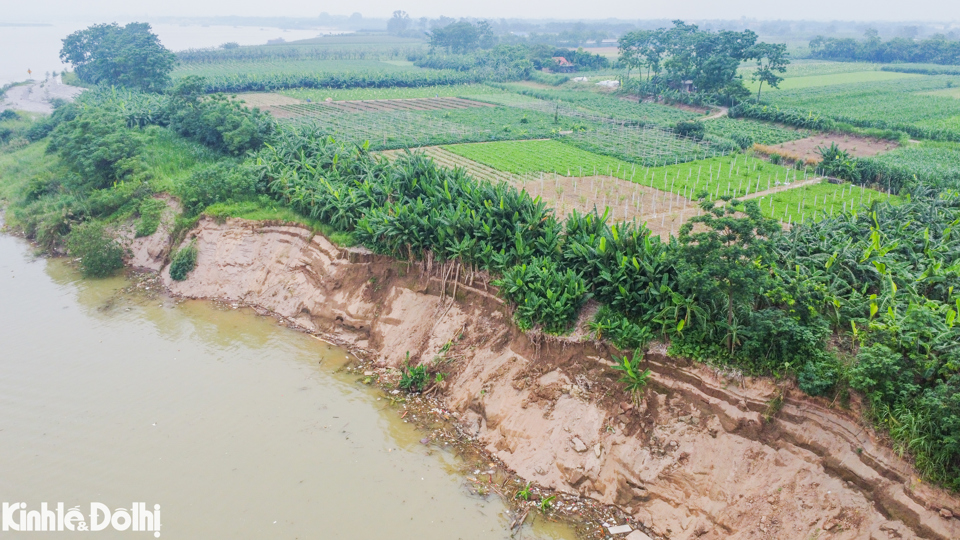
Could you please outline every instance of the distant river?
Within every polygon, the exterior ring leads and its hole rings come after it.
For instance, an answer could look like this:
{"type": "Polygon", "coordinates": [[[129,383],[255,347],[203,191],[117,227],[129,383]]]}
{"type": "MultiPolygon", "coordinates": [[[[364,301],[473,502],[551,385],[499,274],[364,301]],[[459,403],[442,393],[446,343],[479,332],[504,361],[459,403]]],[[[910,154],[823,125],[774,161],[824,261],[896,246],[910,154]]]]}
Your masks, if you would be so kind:
{"type": "MultiPolygon", "coordinates": [[[[56,24],[49,26],[16,27],[0,26],[0,86],[30,78],[43,79],[46,72],[63,71],[66,67],[59,61],[59,52],[62,45],[61,40],[71,33],[95,23],[56,24]],[[27,71],[32,70],[32,77],[27,71]]],[[[280,38],[289,41],[313,38],[321,34],[339,32],[330,30],[287,30],[265,27],[200,26],[196,25],[188,26],[161,24],[152,27],[167,48],[176,51],[192,48],[214,47],[227,42],[236,42],[242,45],[265,44],[268,40],[280,38]]]]}

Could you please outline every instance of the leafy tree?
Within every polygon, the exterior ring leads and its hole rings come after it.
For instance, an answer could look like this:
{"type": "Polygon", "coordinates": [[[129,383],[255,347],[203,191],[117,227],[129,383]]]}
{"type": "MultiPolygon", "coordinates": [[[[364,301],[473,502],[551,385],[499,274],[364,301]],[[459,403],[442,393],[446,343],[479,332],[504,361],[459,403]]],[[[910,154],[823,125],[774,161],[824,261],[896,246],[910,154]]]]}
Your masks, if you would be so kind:
{"type": "Polygon", "coordinates": [[[409,16],[405,11],[399,10],[393,12],[392,18],[387,21],[387,32],[394,35],[404,35],[411,26],[412,22],[409,16]]]}
{"type": "Polygon", "coordinates": [[[698,91],[720,95],[732,101],[749,92],[745,88],[737,71],[741,62],[751,57],[751,52],[756,43],[757,35],[749,30],[741,32],[726,31],[716,32],[702,31],[696,26],[678,20],[673,22],[673,28],[635,31],[624,35],[619,40],[620,60],[629,70],[647,68],[647,81],[673,89],[682,89],[687,81],[692,81],[698,91]]]}
{"type": "Polygon", "coordinates": [[[72,65],[78,77],[84,82],[92,84],[106,84],[136,88],[146,91],[158,91],[169,85],[169,75],[176,62],[176,56],[162,45],[148,23],[131,23],[122,27],[114,23],[95,25],[73,33],[64,39],[60,55],[61,60],[72,65]]]}
{"type": "Polygon", "coordinates": [[[674,255],[680,286],[687,291],[697,291],[703,298],[720,297],[725,305],[727,333],[725,340],[730,354],[734,354],[737,338],[733,331],[735,311],[739,306],[751,304],[769,285],[771,278],[770,262],[773,254],[773,242],[769,238],[779,230],[779,225],[773,220],[763,217],[756,201],[740,202],[732,199],[725,205],[717,205],[712,201],[703,200],[701,204],[704,214],[690,219],[679,230],[679,246],[674,255]]]}
{"type": "Polygon", "coordinates": [[[466,21],[461,21],[442,27],[433,29],[428,35],[431,49],[441,48],[455,54],[465,54],[484,46],[492,46],[495,38],[491,26],[485,21],[481,21],[476,26],[466,21]]]}
{"type": "Polygon", "coordinates": [[[783,79],[780,75],[786,72],[786,67],[789,63],[788,55],[785,44],[777,44],[759,43],[753,47],[750,54],[757,62],[757,68],[753,73],[751,78],[755,81],[759,81],[760,85],[758,89],[757,101],[759,102],[763,84],[766,83],[773,88],[778,88],[783,79]]]}

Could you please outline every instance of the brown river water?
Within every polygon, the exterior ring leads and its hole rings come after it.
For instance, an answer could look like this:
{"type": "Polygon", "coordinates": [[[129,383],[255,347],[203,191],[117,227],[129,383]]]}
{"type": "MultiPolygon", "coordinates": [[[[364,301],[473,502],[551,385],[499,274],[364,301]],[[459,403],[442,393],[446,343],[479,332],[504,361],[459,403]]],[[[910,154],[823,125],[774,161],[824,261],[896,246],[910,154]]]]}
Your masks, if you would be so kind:
{"type": "MultiPolygon", "coordinates": [[[[403,422],[377,391],[335,371],[349,358],[345,351],[246,311],[225,309],[209,303],[125,293],[127,279],[85,280],[65,262],[34,257],[29,243],[0,233],[0,502],[24,502],[33,510],[43,502],[79,507],[85,515],[94,501],[115,510],[139,502],[161,506],[161,539],[509,539],[507,508],[497,497],[480,498],[469,493],[456,456],[418,443],[423,433],[403,422]]],[[[526,539],[574,539],[571,529],[539,520],[518,535],[526,539]]],[[[107,530],[83,534],[91,538],[152,538],[154,533],[107,530]]],[[[70,538],[78,533],[0,532],[2,538],[70,538]]]]}

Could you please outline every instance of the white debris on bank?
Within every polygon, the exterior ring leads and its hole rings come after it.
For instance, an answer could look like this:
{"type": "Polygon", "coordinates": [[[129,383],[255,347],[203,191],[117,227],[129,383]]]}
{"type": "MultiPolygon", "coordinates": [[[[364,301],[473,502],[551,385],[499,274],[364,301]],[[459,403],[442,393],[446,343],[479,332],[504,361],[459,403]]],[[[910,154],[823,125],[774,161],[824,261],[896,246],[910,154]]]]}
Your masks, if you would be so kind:
{"type": "Polygon", "coordinates": [[[53,112],[52,100],[57,99],[72,101],[85,90],[79,87],[63,84],[60,75],[40,81],[31,81],[8,88],[3,99],[0,103],[0,111],[9,109],[14,110],[48,114],[53,112]]]}

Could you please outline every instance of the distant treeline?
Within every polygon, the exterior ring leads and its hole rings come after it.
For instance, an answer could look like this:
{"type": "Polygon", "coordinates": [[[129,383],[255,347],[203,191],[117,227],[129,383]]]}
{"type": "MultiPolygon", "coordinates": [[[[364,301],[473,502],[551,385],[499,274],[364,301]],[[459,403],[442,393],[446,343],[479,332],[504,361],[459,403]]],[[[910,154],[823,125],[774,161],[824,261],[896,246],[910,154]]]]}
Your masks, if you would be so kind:
{"type": "Polygon", "coordinates": [[[850,38],[827,38],[820,35],[809,42],[811,57],[830,60],[888,63],[923,63],[956,65],[960,64],[960,41],[950,40],[939,34],[925,40],[917,40],[900,37],[883,42],[875,31],[868,31],[863,41],[850,38]]]}

